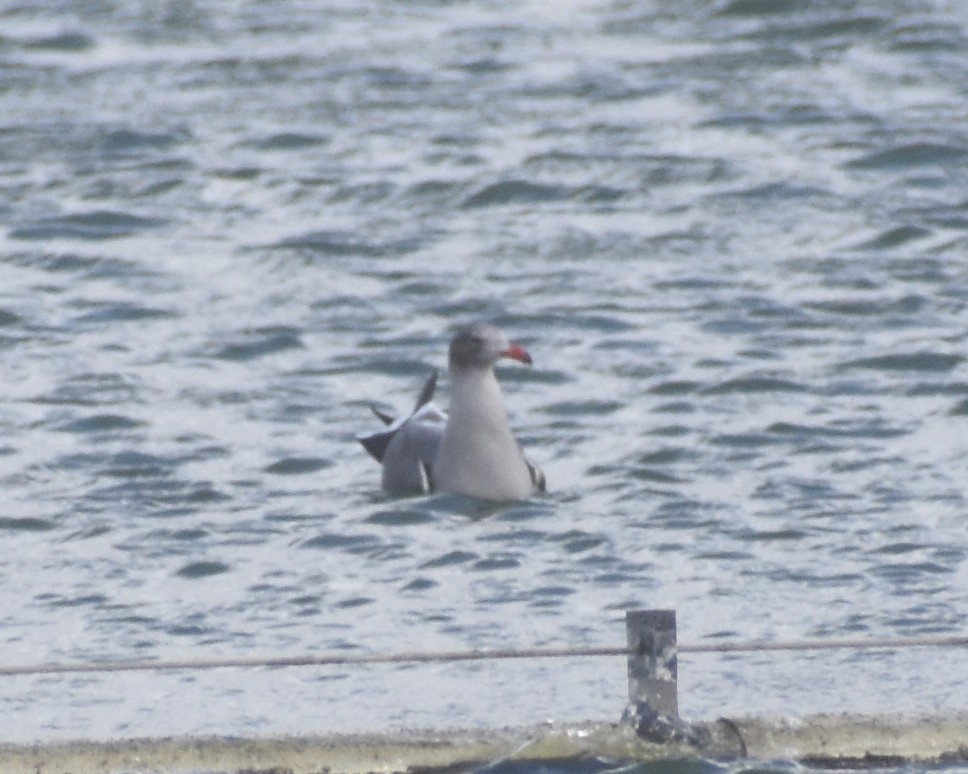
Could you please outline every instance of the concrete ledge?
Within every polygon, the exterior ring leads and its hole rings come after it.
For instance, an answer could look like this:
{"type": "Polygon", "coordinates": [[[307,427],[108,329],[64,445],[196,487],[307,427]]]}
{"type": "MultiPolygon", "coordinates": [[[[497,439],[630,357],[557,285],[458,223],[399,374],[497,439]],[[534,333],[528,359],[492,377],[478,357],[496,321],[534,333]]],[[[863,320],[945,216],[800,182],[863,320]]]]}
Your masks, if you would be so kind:
{"type": "Polygon", "coordinates": [[[748,719],[735,722],[748,756],[760,759],[788,759],[806,762],[847,761],[867,762],[950,761],[968,760],[968,713],[958,713],[941,717],[910,717],[902,715],[865,717],[845,714],[825,714],[806,717],[801,719],[771,720],[748,719]]]}
{"type": "Polygon", "coordinates": [[[839,766],[849,762],[870,766],[901,763],[968,760],[968,714],[940,718],[862,717],[829,714],[794,720],[726,719],[696,724],[708,741],[702,750],[682,745],[653,744],[639,739],[627,724],[589,723],[502,729],[348,735],[262,739],[226,737],[171,738],[0,745],[0,774],[39,772],[43,774],[131,774],[135,772],[205,772],[227,774],[272,772],[276,774],[357,774],[444,769],[508,760],[541,762],[592,757],[631,762],[693,758],[743,758],[798,761],[839,766]]]}

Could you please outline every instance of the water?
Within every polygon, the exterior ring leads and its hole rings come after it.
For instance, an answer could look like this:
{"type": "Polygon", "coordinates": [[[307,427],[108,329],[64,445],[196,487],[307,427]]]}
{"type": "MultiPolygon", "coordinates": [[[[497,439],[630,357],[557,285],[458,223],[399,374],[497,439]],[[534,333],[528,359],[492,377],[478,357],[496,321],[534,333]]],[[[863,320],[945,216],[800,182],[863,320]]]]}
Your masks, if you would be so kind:
{"type": "MultiPolygon", "coordinates": [[[[677,608],[682,641],[964,633],[968,594],[966,507],[968,276],[968,14],[959,2],[904,0],[882,7],[852,2],[512,3],[275,2],[61,3],[0,3],[0,533],[0,659],[4,664],[622,643],[624,610],[640,606],[677,608]],[[533,352],[536,367],[501,369],[509,407],[523,444],[549,477],[549,496],[497,509],[446,496],[392,502],[378,492],[379,471],[353,439],[376,426],[367,406],[406,409],[459,322],[494,321],[533,352]]],[[[198,733],[259,734],[512,723],[619,716],[624,700],[624,664],[616,660],[4,679],[1,695],[4,740],[198,733]]],[[[882,652],[682,658],[681,707],[686,716],[963,710],[968,657],[958,652],[882,652]]]]}

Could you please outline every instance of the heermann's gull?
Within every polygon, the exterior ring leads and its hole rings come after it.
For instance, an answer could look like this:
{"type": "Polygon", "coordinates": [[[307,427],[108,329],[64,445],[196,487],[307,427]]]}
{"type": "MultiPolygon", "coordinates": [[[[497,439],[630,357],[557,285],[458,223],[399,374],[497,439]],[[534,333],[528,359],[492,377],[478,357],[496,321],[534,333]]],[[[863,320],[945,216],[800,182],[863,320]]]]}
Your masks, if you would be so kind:
{"type": "Polygon", "coordinates": [[[451,381],[451,405],[448,417],[430,402],[436,383],[436,372],[427,380],[412,414],[395,422],[385,415],[377,414],[388,426],[385,430],[359,439],[367,451],[382,463],[382,486],[393,496],[443,491],[497,501],[517,500],[545,489],[545,478],[541,471],[527,461],[511,430],[501,391],[494,372],[494,365],[500,358],[510,358],[531,365],[531,357],[521,346],[511,342],[494,326],[479,323],[459,330],[449,345],[449,370],[451,381]]]}

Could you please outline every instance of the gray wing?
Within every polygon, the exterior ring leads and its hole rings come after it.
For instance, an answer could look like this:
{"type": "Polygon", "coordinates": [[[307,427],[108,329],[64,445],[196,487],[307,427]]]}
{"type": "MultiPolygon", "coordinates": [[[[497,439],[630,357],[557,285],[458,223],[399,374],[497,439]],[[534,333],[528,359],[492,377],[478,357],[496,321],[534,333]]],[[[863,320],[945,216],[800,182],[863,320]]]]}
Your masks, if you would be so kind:
{"type": "MultiPolygon", "coordinates": [[[[373,413],[387,426],[385,430],[359,437],[358,440],[373,458],[382,463],[388,446],[404,424],[411,417],[395,420],[391,416],[379,410],[374,406],[370,406],[373,413]]],[[[415,415],[432,400],[436,387],[438,376],[438,369],[433,369],[424,384],[420,392],[411,416],[415,415]]]]}
{"type": "Polygon", "coordinates": [[[412,413],[415,414],[423,407],[431,402],[436,388],[438,377],[438,369],[433,369],[421,390],[412,413]]]}
{"type": "Polygon", "coordinates": [[[432,404],[427,404],[406,420],[394,434],[387,446],[382,461],[382,486],[390,495],[424,494],[434,490],[429,472],[446,425],[446,416],[432,404]]]}
{"type": "Polygon", "coordinates": [[[446,415],[431,402],[436,387],[438,372],[434,369],[421,389],[412,415],[395,420],[374,408],[374,413],[388,427],[358,439],[363,446],[382,466],[382,486],[389,494],[398,495],[427,493],[433,490],[430,471],[446,422],[446,415]]]}

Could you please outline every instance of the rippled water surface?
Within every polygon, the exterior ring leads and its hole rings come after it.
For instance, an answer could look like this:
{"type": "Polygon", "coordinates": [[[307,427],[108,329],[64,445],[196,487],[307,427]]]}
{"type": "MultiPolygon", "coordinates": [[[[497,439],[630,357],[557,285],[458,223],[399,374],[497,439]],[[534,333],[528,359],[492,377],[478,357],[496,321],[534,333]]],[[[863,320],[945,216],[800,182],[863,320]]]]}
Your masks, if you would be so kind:
{"type": "MultiPolygon", "coordinates": [[[[968,9],[953,0],[596,2],[57,2],[0,2],[0,585],[0,662],[6,664],[622,643],[624,610],[640,606],[677,608],[681,641],[913,636],[968,630],[968,363],[968,9]],[[503,508],[442,496],[393,502],[379,492],[379,471],[354,438],[376,426],[368,405],[405,410],[458,323],[490,319],[531,350],[535,367],[501,369],[509,410],[524,445],[549,476],[550,494],[503,508]]],[[[4,739],[203,733],[269,733],[619,717],[626,687],[621,658],[561,662],[3,678],[4,739]]],[[[964,710],[968,657],[956,652],[875,652],[681,659],[681,711],[689,716],[964,710]]]]}

